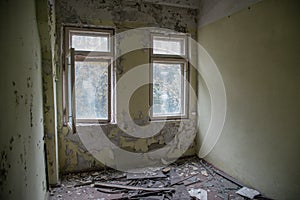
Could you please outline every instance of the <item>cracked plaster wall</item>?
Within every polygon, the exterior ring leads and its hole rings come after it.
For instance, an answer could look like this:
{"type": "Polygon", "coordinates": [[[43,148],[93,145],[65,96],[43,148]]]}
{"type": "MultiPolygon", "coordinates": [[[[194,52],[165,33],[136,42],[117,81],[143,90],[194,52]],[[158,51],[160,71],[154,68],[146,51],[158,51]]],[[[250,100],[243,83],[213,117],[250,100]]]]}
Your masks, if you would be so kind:
{"type": "Polygon", "coordinates": [[[58,163],[57,136],[57,119],[56,96],[56,65],[55,61],[57,56],[55,41],[55,19],[54,0],[36,0],[38,26],[41,44],[42,66],[43,101],[44,117],[44,126],[46,149],[48,176],[49,184],[56,184],[59,179],[58,163]]]}
{"type": "MultiPolygon", "coordinates": [[[[180,1],[179,5],[188,5],[188,7],[154,4],[150,1],[121,1],[117,0],[113,1],[93,1],[57,0],[56,5],[57,39],[57,46],[61,46],[61,35],[62,25],[66,24],[80,26],[97,26],[114,27],[117,33],[134,28],[143,27],[158,27],[171,29],[177,31],[190,33],[192,38],[196,39],[197,19],[197,10],[191,7],[195,5],[195,1],[180,1]]],[[[67,128],[62,126],[62,112],[61,93],[62,89],[61,78],[62,66],[58,64],[57,73],[58,77],[57,88],[58,117],[59,155],[60,173],[66,173],[72,171],[84,170],[102,167],[103,165],[93,158],[83,145],[78,135],[68,132],[67,128]]],[[[196,135],[196,116],[190,116],[190,119],[185,122],[183,128],[179,130],[179,121],[168,122],[164,128],[156,135],[150,138],[144,139],[138,139],[128,135],[118,128],[117,124],[110,124],[93,127],[94,131],[98,131],[100,127],[112,142],[123,149],[132,152],[146,152],[161,148],[168,142],[173,139],[184,135],[185,131],[191,131],[196,135]]],[[[137,89],[131,98],[129,107],[131,116],[137,124],[146,124],[148,120],[149,89],[147,85],[137,89]]],[[[149,51],[144,49],[131,52],[121,57],[117,65],[117,80],[119,80],[124,74],[135,66],[149,62],[149,51]]],[[[190,82],[194,89],[196,88],[196,75],[195,70],[191,67],[190,78],[190,82]]],[[[194,155],[194,144],[192,144],[185,155],[194,155]]],[[[190,111],[196,111],[196,102],[191,100],[190,105],[190,111]]],[[[121,46],[125,44],[126,38],[122,41],[118,41],[118,47],[117,51],[121,51],[121,46]]],[[[120,102],[121,94],[118,90],[117,97],[120,102]]],[[[142,74],[140,78],[148,78],[147,74],[142,74]]],[[[117,108],[117,116],[122,114],[117,108]]],[[[80,128],[83,132],[86,128],[80,128]]],[[[61,64],[61,59],[57,61],[61,64]]],[[[169,0],[168,3],[173,3],[169,0]]],[[[110,153],[107,153],[108,158],[110,153]]]]}
{"type": "Polygon", "coordinates": [[[2,116],[0,122],[0,199],[45,199],[46,191],[47,187],[45,171],[43,121],[41,62],[41,49],[39,39],[35,9],[35,4],[34,0],[25,1],[19,0],[1,1],[0,5],[1,34],[1,47],[0,51],[1,63],[0,83],[1,98],[0,109],[2,116]]]}

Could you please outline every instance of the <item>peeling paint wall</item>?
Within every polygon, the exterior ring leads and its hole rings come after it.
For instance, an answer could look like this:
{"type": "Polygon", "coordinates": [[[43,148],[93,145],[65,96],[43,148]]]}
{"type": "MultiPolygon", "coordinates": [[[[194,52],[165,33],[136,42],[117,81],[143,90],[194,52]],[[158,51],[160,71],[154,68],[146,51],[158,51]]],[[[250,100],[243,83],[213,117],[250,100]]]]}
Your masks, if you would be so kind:
{"type": "Polygon", "coordinates": [[[17,0],[0,2],[1,38],[1,46],[0,53],[1,61],[0,86],[1,96],[0,111],[1,115],[0,124],[0,199],[45,199],[46,189],[47,185],[46,180],[44,152],[42,94],[41,59],[40,45],[35,12],[35,2],[32,0],[27,1],[17,0]]]}
{"type": "MultiPolygon", "coordinates": [[[[114,27],[117,33],[131,29],[141,27],[157,27],[166,28],[181,32],[186,32],[191,34],[192,38],[196,39],[197,19],[198,10],[194,8],[198,1],[155,1],[154,5],[152,1],[131,1],[127,0],[105,1],[91,1],[59,0],[56,2],[57,42],[57,46],[61,46],[61,32],[63,24],[82,26],[96,26],[114,27]]],[[[103,167],[86,149],[80,140],[78,135],[68,132],[67,128],[62,126],[62,105],[61,101],[62,97],[62,81],[61,76],[62,68],[61,64],[57,65],[57,73],[58,77],[57,88],[59,151],[59,161],[61,173],[103,167]]],[[[161,148],[166,143],[180,133],[184,134],[185,131],[193,131],[196,135],[196,116],[191,116],[182,130],[178,130],[177,124],[180,122],[168,122],[164,128],[156,136],[146,139],[138,139],[128,135],[119,129],[117,124],[111,124],[93,127],[95,132],[101,128],[112,142],[121,148],[131,152],[146,152],[161,148]]],[[[136,90],[130,101],[130,114],[137,124],[144,124],[148,122],[149,89],[146,85],[136,90]]],[[[135,66],[149,62],[149,50],[137,50],[137,51],[129,53],[122,57],[117,65],[117,80],[119,80],[124,74],[135,66]]],[[[192,86],[196,89],[196,74],[192,68],[190,76],[192,86]]],[[[185,155],[194,155],[194,146],[193,143],[185,155]]],[[[196,111],[195,102],[191,102],[190,111],[196,111]]],[[[118,90],[117,95],[118,101],[120,101],[121,94],[118,90]]],[[[143,74],[140,78],[148,78],[147,74],[143,74]]],[[[117,104],[117,110],[119,116],[121,114],[117,104]]],[[[122,41],[119,41],[119,46],[122,46],[122,41]]],[[[84,127],[79,130],[85,131],[84,127]]],[[[61,59],[57,62],[61,63],[61,59]]]]}
{"type": "Polygon", "coordinates": [[[42,65],[43,93],[44,124],[45,137],[47,160],[48,178],[50,184],[54,184],[58,183],[59,179],[58,162],[58,153],[57,148],[58,144],[57,140],[57,119],[56,96],[56,65],[55,61],[57,56],[56,52],[55,39],[55,8],[53,0],[36,0],[37,14],[38,26],[41,44],[42,65]]]}

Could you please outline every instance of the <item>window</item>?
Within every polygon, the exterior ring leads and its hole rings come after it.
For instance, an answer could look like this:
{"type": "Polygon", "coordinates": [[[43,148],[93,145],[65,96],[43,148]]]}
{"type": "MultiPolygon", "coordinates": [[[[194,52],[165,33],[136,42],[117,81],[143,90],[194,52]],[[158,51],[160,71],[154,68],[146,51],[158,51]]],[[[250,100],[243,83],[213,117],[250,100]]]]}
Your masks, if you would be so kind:
{"type": "Polygon", "coordinates": [[[82,123],[109,122],[112,120],[114,98],[113,97],[112,87],[114,82],[113,63],[113,39],[112,41],[113,30],[109,29],[88,29],[65,27],[65,50],[66,58],[64,72],[64,105],[65,123],[72,124],[73,128],[76,129],[75,125],[76,121],[82,123]]]}
{"type": "Polygon", "coordinates": [[[165,35],[153,34],[151,38],[152,42],[151,55],[151,67],[150,78],[152,82],[150,89],[150,103],[152,107],[151,112],[151,119],[172,119],[187,118],[188,106],[188,93],[187,86],[189,66],[188,65],[188,54],[187,35],[165,35]]]}

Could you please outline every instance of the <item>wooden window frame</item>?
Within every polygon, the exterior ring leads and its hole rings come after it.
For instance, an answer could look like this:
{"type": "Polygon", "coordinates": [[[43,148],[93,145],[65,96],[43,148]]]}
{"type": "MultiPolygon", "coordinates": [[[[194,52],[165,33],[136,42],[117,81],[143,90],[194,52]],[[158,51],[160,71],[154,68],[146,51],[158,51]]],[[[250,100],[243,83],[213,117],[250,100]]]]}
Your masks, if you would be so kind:
{"type": "Polygon", "coordinates": [[[188,34],[170,34],[156,33],[152,33],[151,36],[150,62],[150,81],[151,83],[149,89],[149,101],[151,109],[150,112],[150,120],[167,120],[188,119],[189,117],[188,113],[189,109],[189,89],[188,85],[190,77],[189,57],[189,47],[188,34]],[[181,102],[184,102],[180,109],[184,111],[178,115],[154,115],[153,112],[153,67],[154,63],[162,63],[169,64],[173,63],[181,65],[181,75],[183,78],[181,86],[182,96],[181,102]],[[153,43],[154,37],[161,37],[162,40],[167,37],[171,38],[180,39],[184,39],[184,55],[166,54],[154,54],[153,49],[153,43]]]}
{"type": "Polygon", "coordinates": [[[64,29],[64,47],[63,80],[63,103],[64,125],[66,125],[73,129],[74,132],[76,132],[76,123],[101,124],[114,122],[115,97],[115,93],[113,90],[115,85],[114,60],[114,42],[113,37],[114,33],[114,29],[109,28],[84,28],[65,26],[64,29]],[[104,60],[109,62],[108,69],[108,119],[96,119],[92,118],[88,119],[76,119],[75,91],[75,62],[88,61],[100,61],[104,60]],[[72,35],[95,36],[99,36],[103,35],[108,36],[109,51],[77,51],[71,48],[72,35]],[[70,73],[68,71],[70,63],[71,65],[71,81],[72,91],[67,91],[70,89],[69,82],[70,77],[68,77],[70,73]],[[70,102],[69,97],[70,93],[72,97],[71,106],[69,104],[70,102]],[[71,62],[72,63],[68,62],[68,56],[71,56],[71,62]],[[72,111],[69,109],[72,107],[72,111]]]}

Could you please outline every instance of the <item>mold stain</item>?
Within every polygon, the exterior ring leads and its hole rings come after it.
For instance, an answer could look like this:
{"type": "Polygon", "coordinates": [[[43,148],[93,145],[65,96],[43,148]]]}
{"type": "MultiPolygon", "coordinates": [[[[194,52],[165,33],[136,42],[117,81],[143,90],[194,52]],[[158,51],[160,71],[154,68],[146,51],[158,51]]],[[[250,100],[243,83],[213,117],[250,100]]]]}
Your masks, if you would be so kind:
{"type": "Polygon", "coordinates": [[[5,151],[2,151],[1,156],[1,161],[0,165],[1,163],[0,170],[0,186],[3,190],[3,188],[2,188],[7,178],[8,170],[6,169],[7,155],[5,151]]]}
{"type": "Polygon", "coordinates": [[[20,96],[19,98],[18,91],[16,90],[14,91],[15,97],[15,101],[16,105],[19,105],[20,101],[20,96]]]}
{"type": "Polygon", "coordinates": [[[183,32],[183,33],[187,31],[187,27],[183,25],[179,24],[179,22],[176,22],[174,29],[179,32],[183,32]]]}
{"type": "Polygon", "coordinates": [[[20,157],[21,164],[23,164],[23,154],[21,152],[20,157]]]}
{"type": "Polygon", "coordinates": [[[33,127],[33,109],[32,111],[33,107],[33,94],[31,94],[30,107],[30,127],[33,127]]]}
{"type": "Polygon", "coordinates": [[[46,190],[45,181],[42,181],[42,186],[44,192],[46,190]]]}
{"type": "Polygon", "coordinates": [[[11,152],[13,148],[14,137],[12,136],[9,142],[9,148],[11,152]]]}
{"type": "MultiPolygon", "coordinates": [[[[27,159],[26,158],[27,152],[25,142],[24,140],[23,148],[24,156],[25,158],[23,164],[24,162],[24,171],[27,172],[27,159]]],[[[25,173],[25,175],[25,183],[27,178],[26,175],[25,173]]]]}
{"type": "Polygon", "coordinates": [[[33,80],[32,82],[31,77],[28,77],[27,80],[27,88],[32,88],[33,84],[33,80]]]}

